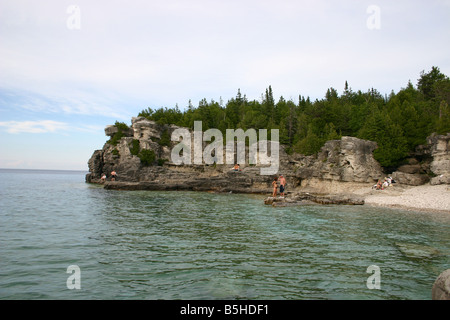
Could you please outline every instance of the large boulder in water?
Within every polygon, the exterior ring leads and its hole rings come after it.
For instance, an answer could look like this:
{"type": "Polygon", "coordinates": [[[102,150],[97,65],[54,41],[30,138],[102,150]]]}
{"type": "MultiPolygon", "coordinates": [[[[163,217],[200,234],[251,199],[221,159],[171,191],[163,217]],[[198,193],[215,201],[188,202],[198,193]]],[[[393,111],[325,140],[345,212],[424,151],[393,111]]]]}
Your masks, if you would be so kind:
{"type": "Polygon", "coordinates": [[[432,289],[432,299],[435,300],[450,300],[450,269],[447,269],[440,274],[434,283],[432,289]]]}

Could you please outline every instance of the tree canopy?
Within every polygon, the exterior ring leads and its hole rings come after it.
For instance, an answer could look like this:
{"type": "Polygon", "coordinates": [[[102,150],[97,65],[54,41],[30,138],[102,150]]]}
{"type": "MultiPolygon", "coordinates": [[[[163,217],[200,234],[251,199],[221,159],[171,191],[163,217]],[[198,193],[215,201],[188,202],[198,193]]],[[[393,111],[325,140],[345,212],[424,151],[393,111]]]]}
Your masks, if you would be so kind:
{"type": "Polygon", "coordinates": [[[342,136],[352,136],[377,142],[378,146],[373,155],[383,167],[398,166],[417,145],[425,143],[427,137],[432,133],[445,134],[450,131],[450,79],[439,71],[439,67],[432,67],[432,70],[426,73],[422,71],[416,87],[410,82],[397,93],[391,92],[389,96],[380,94],[376,89],[371,88],[365,92],[359,91],[353,92],[346,80],[341,96],[335,88],[328,88],[324,98],[313,102],[307,97],[300,95],[297,103],[282,97],[275,101],[271,85],[266,89],[260,100],[249,101],[238,88],[237,95],[225,104],[202,99],[197,107],[193,106],[191,100],[184,111],[179,110],[178,105],[173,108],[162,107],[157,109],[148,108],[141,111],[139,115],[162,124],[173,124],[194,129],[194,121],[203,121],[202,129],[217,128],[225,134],[226,129],[269,129],[279,129],[280,142],[286,146],[287,151],[310,155],[317,153],[326,141],[340,138],[342,136]]]}

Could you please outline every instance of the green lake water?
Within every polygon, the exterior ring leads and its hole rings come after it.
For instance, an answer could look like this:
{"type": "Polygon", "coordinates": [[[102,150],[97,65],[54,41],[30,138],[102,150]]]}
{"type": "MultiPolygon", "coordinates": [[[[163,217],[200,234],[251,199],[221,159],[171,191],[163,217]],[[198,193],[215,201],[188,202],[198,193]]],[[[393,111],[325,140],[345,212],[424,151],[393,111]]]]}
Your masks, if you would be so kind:
{"type": "Polygon", "coordinates": [[[433,282],[443,270],[450,268],[450,214],[425,213],[361,206],[312,206],[277,208],[263,205],[263,196],[190,192],[110,191],[84,182],[84,172],[15,170],[0,170],[0,299],[238,299],[261,300],[346,299],[430,299],[433,282]],[[80,289],[69,289],[67,267],[78,265],[80,289]],[[380,289],[368,289],[367,280],[374,274],[366,272],[369,266],[379,267],[380,289]]]}

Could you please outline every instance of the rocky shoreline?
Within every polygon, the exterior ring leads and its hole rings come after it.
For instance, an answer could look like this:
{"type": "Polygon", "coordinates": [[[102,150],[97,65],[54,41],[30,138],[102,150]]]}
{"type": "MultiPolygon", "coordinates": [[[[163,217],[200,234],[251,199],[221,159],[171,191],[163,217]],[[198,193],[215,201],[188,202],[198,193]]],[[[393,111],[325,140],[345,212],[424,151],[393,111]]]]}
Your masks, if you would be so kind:
{"type": "Polygon", "coordinates": [[[365,195],[365,201],[366,205],[391,208],[398,208],[406,210],[429,212],[433,212],[450,213],[450,185],[436,185],[426,184],[421,186],[400,186],[393,188],[395,190],[384,190],[379,193],[371,192],[365,195]]]}
{"type": "Polygon", "coordinates": [[[315,204],[330,205],[334,204],[339,205],[364,205],[364,198],[359,196],[340,194],[329,195],[319,194],[301,193],[297,193],[293,195],[288,197],[269,197],[264,200],[264,204],[271,205],[276,207],[297,206],[315,204]]]}
{"type": "MultiPolygon", "coordinates": [[[[325,143],[318,154],[309,156],[286,152],[285,147],[280,145],[278,174],[283,174],[287,182],[287,199],[267,199],[266,204],[277,206],[288,206],[310,204],[370,205],[377,206],[410,208],[424,210],[450,211],[450,207],[446,199],[450,199],[448,189],[450,182],[450,132],[446,135],[433,135],[428,138],[426,145],[418,146],[402,166],[387,174],[372,155],[377,146],[375,142],[345,136],[338,140],[331,140],[325,143]],[[384,190],[374,190],[372,186],[390,174],[398,183],[384,190]]],[[[178,127],[171,125],[161,125],[142,117],[132,118],[132,126],[124,130],[117,126],[106,126],[105,133],[110,139],[101,150],[96,150],[88,161],[89,172],[86,176],[86,182],[102,184],[107,190],[149,190],[172,191],[180,190],[271,195],[274,175],[260,175],[263,164],[250,164],[248,158],[241,166],[239,171],[234,171],[231,164],[215,164],[177,165],[171,161],[171,151],[175,144],[163,138],[170,136],[178,127]],[[117,179],[113,182],[109,173],[117,171],[117,179]],[[143,161],[143,153],[152,155],[149,160],[143,161]]]]}
{"type": "Polygon", "coordinates": [[[324,204],[327,205],[335,204],[340,205],[360,205],[389,208],[393,208],[412,211],[444,213],[450,213],[450,186],[446,185],[435,185],[427,184],[420,186],[399,185],[383,190],[374,190],[367,188],[358,189],[348,194],[325,194],[295,193],[284,198],[276,197],[268,197],[264,199],[264,204],[276,207],[285,207],[324,204]]]}

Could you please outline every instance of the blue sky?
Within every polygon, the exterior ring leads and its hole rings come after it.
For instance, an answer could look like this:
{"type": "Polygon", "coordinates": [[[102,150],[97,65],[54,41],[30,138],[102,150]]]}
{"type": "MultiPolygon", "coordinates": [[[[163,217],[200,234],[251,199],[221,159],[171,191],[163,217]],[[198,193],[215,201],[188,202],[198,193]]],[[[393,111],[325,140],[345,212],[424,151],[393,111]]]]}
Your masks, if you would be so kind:
{"type": "Polygon", "coordinates": [[[352,89],[365,91],[372,87],[384,94],[400,90],[410,79],[415,85],[422,70],[428,71],[437,65],[444,74],[450,75],[450,0],[410,1],[296,1],[278,0],[222,1],[217,0],[169,1],[128,1],[44,0],[38,1],[0,0],[0,168],[19,168],[87,170],[87,162],[94,150],[101,149],[107,138],[104,134],[104,127],[118,120],[128,123],[144,108],[173,107],[177,104],[182,110],[191,98],[195,106],[202,98],[226,101],[236,95],[238,88],[250,99],[258,99],[270,84],[277,100],[280,96],[296,101],[299,94],[320,100],[330,86],[342,92],[346,80],[352,89]]]}

